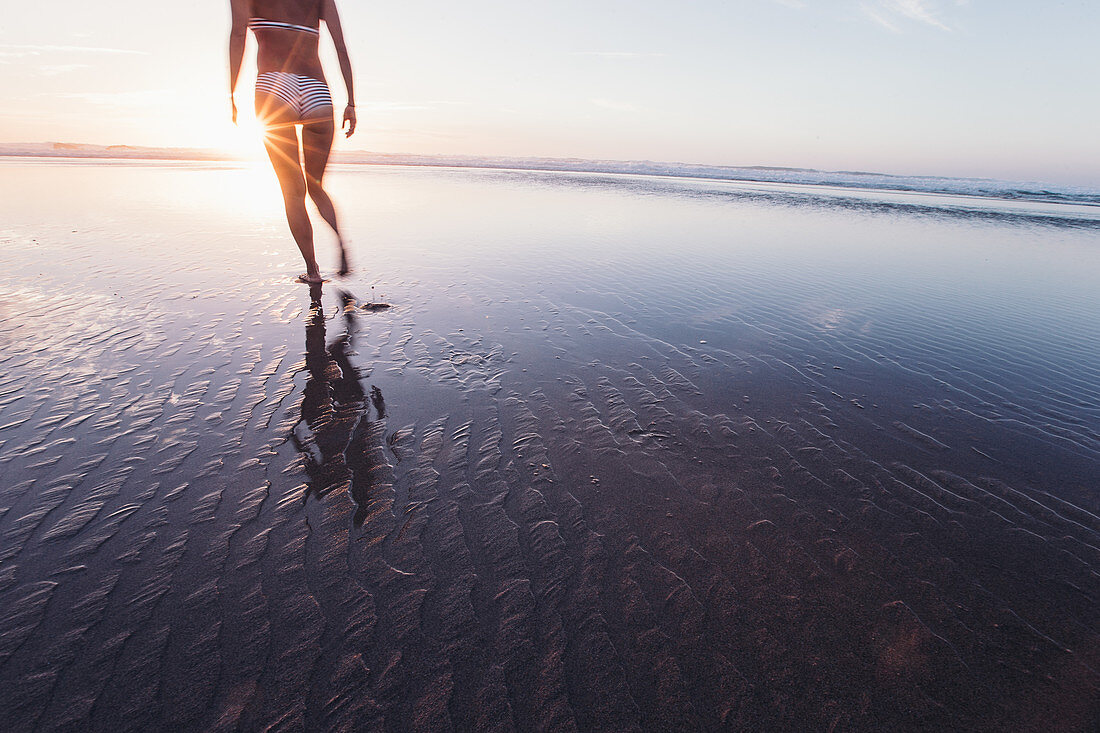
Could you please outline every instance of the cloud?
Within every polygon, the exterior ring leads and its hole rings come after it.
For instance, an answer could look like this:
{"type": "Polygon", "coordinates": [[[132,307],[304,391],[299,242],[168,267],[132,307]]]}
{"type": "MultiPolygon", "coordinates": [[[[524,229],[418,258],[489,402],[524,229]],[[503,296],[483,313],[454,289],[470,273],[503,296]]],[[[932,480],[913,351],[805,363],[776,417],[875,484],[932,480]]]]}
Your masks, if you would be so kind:
{"type": "Polygon", "coordinates": [[[37,70],[40,75],[47,76],[55,76],[82,69],[91,68],[89,64],[76,63],[71,64],[53,64],[41,66],[37,70]]]}
{"type": "MultiPolygon", "coordinates": [[[[899,32],[903,21],[912,21],[932,26],[948,32],[952,30],[941,18],[935,0],[875,0],[862,3],[861,9],[866,16],[885,28],[894,32],[899,32]]],[[[965,4],[965,0],[955,0],[956,5],[965,4]]]]}
{"type": "Polygon", "coordinates": [[[900,32],[899,27],[888,19],[879,9],[874,6],[865,3],[860,6],[863,13],[872,20],[881,26],[892,32],[900,32]]]}
{"type": "Polygon", "coordinates": [[[594,98],[589,100],[591,104],[609,110],[621,112],[634,112],[638,111],[637,107],[628,103],[620,102],[603,98],[594,98]]]}
{"type": "Polygon", "coordinates": [[[900,13],[908,18],[950,31],[950,28],[940,20],[928,6],[927,0],[893,0],[891,4],[900,13]]]}
{"type": "Polygon", "coordinates": [[[578,51],[576,52],[571,52],[570,55],[581,56],[594,56],[604,58],[632,59],[637,58],[651,58],[666,57],[665,53],[639,52],[613,51],[578,51]]]}
{"type": "Polygon", "coordinates": [[[789,7],[799,9],[807,7],[807,3],[802,0],[772,0],[772,2],[783,5],[789,7]]]}
{"type": "Polygon", "coordinates": [[[384,100],[376,100],[364,103],[360,106],[368,108],[371,112],[380,113],[419,111],[425,111],[444,106],[464,106],[466,102],[447,100],[428,100],[415,102],[384,100]]]}
{"type": "Polygon", "coordinates": [[[169,89],[141,90],[114,92],[86,92],[45,94],[44,96],[96,105],[120,108],[127,108],[171,105],[178,93],[169,89]]]}
{"type": "Polygon", "coordinates": [[[377,113],[406,112],[411,111],[425,111],[431,108],[428,104],[396,101],[371,101],[359,105],[368,109],[372,112],[377,113]]]}
{"type": "Polygon", "coordinates": [[[22,58],[61,53],[70,54],[118,55],[148,55],[148,52],[127,49],[65,45],[11,44],[10,44],[0,44],[0,58],[22,58]]]}

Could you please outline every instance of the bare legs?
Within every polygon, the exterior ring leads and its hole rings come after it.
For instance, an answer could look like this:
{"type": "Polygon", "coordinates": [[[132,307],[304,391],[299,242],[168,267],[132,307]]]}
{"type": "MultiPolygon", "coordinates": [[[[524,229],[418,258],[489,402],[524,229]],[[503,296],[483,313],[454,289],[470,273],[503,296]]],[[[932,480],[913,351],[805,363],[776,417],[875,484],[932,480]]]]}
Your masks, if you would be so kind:
{"type": "Polygon", "coordinates": [[[281,188],[288,222],[292,235],[305,261],[306,273],[302,279],[308,282],[321,282],[321,277],[314,250],[313,231],[305,205],[305,197],[307,193],[314,202],[322,217],[337,235],[341,258],[339,274],[347,274],[349,267],[345,246],[339,231],[334,205],[322,186],[322,180],[331,148],[334,132],[332,117],[304,123],[302,127],[302,145],[300,149],[294,122],[280,122],[279,118],[288,118],[273,98],[262,99],[257,98],[258,116],[266,120],[264,143],[281,188]]]}

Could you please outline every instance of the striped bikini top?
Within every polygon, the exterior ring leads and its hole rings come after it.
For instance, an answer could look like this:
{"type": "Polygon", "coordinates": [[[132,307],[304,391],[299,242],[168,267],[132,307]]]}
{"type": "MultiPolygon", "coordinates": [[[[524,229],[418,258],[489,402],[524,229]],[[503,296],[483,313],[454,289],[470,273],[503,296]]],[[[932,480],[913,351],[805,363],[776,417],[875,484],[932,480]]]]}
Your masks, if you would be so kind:
{"type": "Polygon", "coordinates": [[[254,31],[261,29],[275,29],[299,31],[309,33],[315,35],[319,35],[319,29],[285,22],[269,20],[261,18],[249,18],[248,27],[254,31]]]}

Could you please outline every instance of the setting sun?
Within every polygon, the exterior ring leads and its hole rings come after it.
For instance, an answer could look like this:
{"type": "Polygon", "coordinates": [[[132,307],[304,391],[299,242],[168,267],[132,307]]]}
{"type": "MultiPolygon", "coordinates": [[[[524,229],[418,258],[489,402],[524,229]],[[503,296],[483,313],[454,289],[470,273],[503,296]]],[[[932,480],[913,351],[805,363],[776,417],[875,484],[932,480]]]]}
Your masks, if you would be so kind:
{"type": "Polygon", "coordinates": [[[263,126],[251,110],[239,110],[236,128],[232,130],[230,149],[232,153],[252,159],[260,159],[265,157],[262,140],[263,136],[263,126]]]}

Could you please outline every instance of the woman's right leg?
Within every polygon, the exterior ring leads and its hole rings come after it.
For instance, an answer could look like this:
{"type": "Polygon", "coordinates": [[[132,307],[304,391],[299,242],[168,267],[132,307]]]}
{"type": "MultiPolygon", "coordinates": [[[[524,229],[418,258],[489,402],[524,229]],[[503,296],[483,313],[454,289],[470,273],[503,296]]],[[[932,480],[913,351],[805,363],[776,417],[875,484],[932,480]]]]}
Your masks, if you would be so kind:
{"type": "Polygon", "coordinates": [[[305,205],[306,187],[301,165],[298,138],[293,120],[293,115],[282,101],[272,95],[257,94],[256,105],[258,119],[264,126],[264,145],[280,185],[289,228],[306,264],[305,281],[320,282],[321,278],[315,255],[312,228],[305,205]]]}
{"type": "Polygon", "coordinates": [[[350,270],[346,247],[339,229],[335,208],[329,196],[323,187],[322,181],[332,146],[334,134],[334,124],[330,111],[330,117],[307,122],[302,126],[302,145],[307,191],[322,217],[335,232],[340,250],[341,262],[339,274],[346,275],[350,270]]]}

